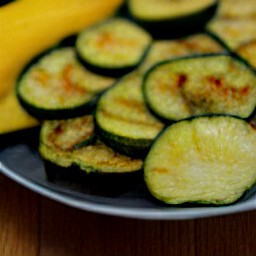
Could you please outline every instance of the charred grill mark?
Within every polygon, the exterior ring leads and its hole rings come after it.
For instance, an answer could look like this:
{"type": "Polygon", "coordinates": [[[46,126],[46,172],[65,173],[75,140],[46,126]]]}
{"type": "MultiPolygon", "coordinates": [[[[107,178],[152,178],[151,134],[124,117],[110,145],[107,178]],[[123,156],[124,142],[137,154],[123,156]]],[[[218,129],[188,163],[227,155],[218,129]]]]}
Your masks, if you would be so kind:
{"type": "Polygon", "coordinates": [[[84,88],[83,88],[77,84],[73,82],[71,78],[74,67],[72,64],[67,64],[64,68],[62,74],[62,81],[63,87],[65,91],[65,92],[70,93],[74,93],[83,94],[87,93],[87,90],[84,88]]]}
{"type": "Polygon", "coordinates": [[[112,112],[105,109],[101,109],[100,111],[102,115],[107,117],[108,119],[112,119],[119,120],[123,122],[131,124],[132,123],[136,125],[141,125],[149,127],[156,129],[156,128],[158,129],[162,128],[163,125],[161,123],[155,122],[147,121],[136,119],[131,119],[131,117],[120,116],[119,114],[116,114],[112,112]]]}
{"type": "Polygon", "coordinates": [[[179,44],[183,46],[188,52],[193,53],[206,53],[219,52],[224,49],[218,44],[210,39],[206,38],[204,44],[201,42],[202,38],[192,38],[194,37],[183,40],[179,40],[179,44]]]}
{"type": "Polygon", "coordinates": [[[63,70],[63,84],[65,91],[70,92],[72,87],[72,83],[70,77],[71,77],[72,67],[71,65],[66,65],[64,69],[63,70]]]}
{"type": "Polygon", "coordinates": [[[114,36],[111,32],[105,31],[103,31],[99,36],[97,42],[97,47],[100,49],[108,49],[114,47],[126,47],[130,46],[131,47],[136,46],[136,41],[131,39],[114,36]]]}
{"type": "Polygon", "coordinates": [[[39,82],[39,83],[43,85],[47,85],[48,82],[50,78],[50,76],[45,70],[41,69],[40,70],[39,68],[35,70],[33,74],[34,79],[39,82]]]}
{"type": "Polygon", "coordinates": [[[57,135],[63,134],[63,132],[64,130],[62,125],[60,124],[54,129],[54,133],[57,135]]]}
{"type": "Polygon", "coordinates": [[[158,167],[156,168],[155,169],[154,167],[153,172],[157,172],[159,174],[164,174],[171,173],[169,172],[171,171],[166,168],[165,168],[161,167],[163,168],[158,167]]]}
{"type": "Polygon", "coordinates": [[[194,51],[198,50],[198,45],[196,43],[188,41],[189,40],[179,40],[179,44],[181,45],[186,49],[191,52],[196,52],[194,51]]]}
{"type": "Polygon", "coordinates": [[[111,33],[104,31],[100,34],[100,35],[97,41],[97,44],[98,48],[105,48],[114,43],[113,37],[111,33]]]}
{"type": "Polygon", "coordinates": [[[56,149],[67,151],[71,151],[75,149],[76,144],[78,144],[82,142],[94,134],[94,125],[91,118],[84,118],[83,120],[79,120],[79,122],[72,121],[72,123],[68,122],[69,121],[60,122],[55,128],[52,133],[49,134],[48,140],[53,144],[56,149]],[[66,135],[67,135],[69,130],[75,131],[76,136],[72,136],[70,141],[65,140],[65,146],[64,144],[62,145],[58,140],[61,136],[66,135]]]}
{"type": "Polygon", "coordinates": [[[141,113],[145,112],[145,107],[139,100],[133,99],[129,99],[122,97],[118,97],[114,99],[114,101],[118,106],[122,106],[129,109],[134,109],[138,112],[142,112],[141,113]]]}

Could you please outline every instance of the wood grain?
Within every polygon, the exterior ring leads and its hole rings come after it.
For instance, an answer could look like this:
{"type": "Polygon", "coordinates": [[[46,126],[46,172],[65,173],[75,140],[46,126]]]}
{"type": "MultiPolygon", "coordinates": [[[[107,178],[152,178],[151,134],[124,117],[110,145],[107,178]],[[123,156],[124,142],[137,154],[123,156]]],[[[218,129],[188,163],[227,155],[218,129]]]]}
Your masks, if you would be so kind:
{"type": "Polygon", "coordinates": [[[38,242],[39,224],[38,220],[40,199],[38,195],[27,190],[4,177],[0,174],[0,246],[0,255],[5,256],[26,256],[24,255],[31,256],[37,255],[38,249],[38,242]]]}
{"type": "Polygon", "coordinates": [[[40,196],[26,189],[0,174],[0,256],[7,256],[123,256],[213,256],[256,256],[256,211],[218,217],[183,221],[156,221],[129,219],[102,215],[83,211],[66,206],[40,196]]]}

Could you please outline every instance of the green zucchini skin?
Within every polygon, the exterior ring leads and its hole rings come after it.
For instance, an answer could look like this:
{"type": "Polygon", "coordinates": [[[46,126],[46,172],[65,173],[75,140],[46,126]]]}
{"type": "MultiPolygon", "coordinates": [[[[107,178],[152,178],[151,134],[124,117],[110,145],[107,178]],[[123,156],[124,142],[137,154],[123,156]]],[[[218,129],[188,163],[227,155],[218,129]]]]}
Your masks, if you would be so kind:
{"type": "Polygon", "coordinates": [[[145,74],[143,82],[143,92],[148,108],[161,120],[166,123],[170,123],[193,116],[212,114],[226,114],[238,116],[244,119],[249,119],[255,114],[256,108],[256,90],[255,85],[256,73],[247,62],[235,55],[226,53],[227,54],[208,54],[182,57],[161,62],[155,65],[145,74]],[[228,75],[232,72],[221,73],[225,68],[218,73],[218,65],[221,65],[232,68],[233,73],[237,72],[236,77],[238,77],[236,86],[232,84],[228,75]],[[207,73],[200,75],[200,69],[192,71],[197,65],[203,67],[201,70],[208,70],[207,73]],[[198,82],[188,85],[186,83],[195,79],[193,73],[197,76],[198,82]],[[197,92],[196,88],[200,83],[205,84],[202,89],[197,92]],[[248,80],[243,85],[242,76],[246,76],[248,80]],[[186,73],[185,68],[190,62],[189,67],[190,73],[186,73]],[[232,103],[230,108],[225,105],[228,100],[232,103]],[[184,63],[181,69],[175,64],[184,63]],[[163,72],[162,76],[163,78],[159,78],[160,75],[156,73],[163,72]],[[214,60],[216,63],[215,68],[210,66],[214,64],[214,60]],[[211,89],[209,88],[214,85],[215,87],[211,89]],[[212,98],[213,93],[217,94],[212,98]],[[174,88],[171,84],[175,84],[174,88]],[[216,69],[216,72],[211,70],[216,69]],[[167,94],[162,92],[167,91],[167,94]],[[179,79],[185,77],[181,80],[179,79]]]}
{"type": "Polygon", "coordinates": [[[215,15],[218,8],[219,1],[217,1],[213,4],[204,9],[194,13],[188,15],[168,18],[156,20],[150,20],[142,19],[133,14],[133,12],[130,6],[129,7],[129,0],[127,6],[130,18],[146,29],[155,39],[171,39],[186,36],[191,34],[198,33],[204,31],[205,26],[215,15]]]}
{"type": "Polygon", "coordinates": [[[146,155],[153,141],[152,139],[135,139],[129,138],[122,136],[117,135],[107,131],[101,128],[99,124],[96,123],[96,126],[97,132],[101,138],[102,141],[118,152],[125,155],[136,158],[145,158],[146,155]]]}
{"type": "Polygon", "coordinates": [[[113,148],[118,152],[136,158],[144,158],[156,135],[161,131],[164,126],[165,125],[153,116],[148,109],[144,101],[141,88],[142,84],[142,77],[139,73],[134,72],[118,80],[116,84],[105,92],[98,101],[95,113],[95,121],[97,132],[102,140],[108,145],[113,148]]]}
{"type": "Polygon", "coordinates": [[[79,61],[88,69],[93,72],[101,75],[119,78],[133,71],[143,60],[151,46],[152,38],[145,30],[130,20],[118,17],[114,17],[114,18],[106,20],[80,32],[77,36],[76,44],[76,51],[79,61]],[[143,41],[143,45],[135,46],[133,47],[133,51],[138,51],[136,59],[131,60],[127,59],[127,54],[131,49],[128,43],[134,41],[132,40],[143,41]],[[130,35],[129,33],[117,32],[119,24],[122,26],[127,26],[123,29],[131,30],[130,35]],[[114,44],[118,44],[118,40],[123,41],[127,40],[127,45],[121,45],[118,47],[114,44]],[[91,43],[89,39],[97,36],[99,37],[95,42],[91,43]],[[93,55],[87,50],[89,47],[94,51],[93,55]],[[104,60],[100,57],[106,54],[107,51],[108,53],[104,60]],[[96,43],[98,45],[93,48],[91,44],[96,43]],[[116,49],[121,49],[122,51],[115,53],[116,49]],[[112,52],[108,49],[103,48],[113,48],[112,52]],[[112,63],[110,59],[115,59],[112,63]]]}
{"type": "Polygon", "coordinates": [[[105,77],[92,73],[84,68],[76,58],[74,47],[68,46],[73,39],[68,38],[54,47],[44,52],[36,57],[30,62],[28,64],[21,73],[17,81],[16,88],[16,95],[22,107],[31,115],[40,120],[50,120],[72,118],[92,113],[94,111],[98,98],[103,91],[114,83],[114,79],[109,77],[105,77]],[[75,78],[66,78],[67,73],[64,69],[70,67],[76,70],[69,73],[78,72],[79,76],[83,76],[89,79],[96,79],[98,84],[104,84],[104,86],[94,91],[86,85],[83,85],[83,81],[80,79],[77,86],[76,82],[70,81],[75,78]],[[36,94],[39,85],[43,93],[49,94],[48,98],[53,98],[57,100],[56,106],[47,104],[46,95],[43,104],[41,96],[37,93],[37,97],[27,95],[28,89],[24,89],[27,91],[22,91],[27,85],[33,93],[34,89],[36,94]],[[46,82],[37,81],[33,77],[37,71],[40,79],[40,72],[44,75],[49,77],[46,82]],[[68,58],[66,65],[58,66],[58,63],[53,64],[53,63],[58,61],[59,58],[65,61],[65,54],[68,58]],[[55,94],[47,93],[48,87],[50,91],[52,84],[55,89],[55,94]],[[54,65],[54,69],[59,69],[59,71],[52,71],[47,67],[46,62],[50,67],[54,65]],[[63,86],[58,89],[56,83],[62,83],[63,86]],[[77,94],[79,97],[77,103],[74,95],[77,94]],[[69,103],[71,95],[74,103],[70,104],[69,103]],[[67,95],[65,95],[65,87],[67,83],[67,95]],[[44,83],[46,83],[45,92],[43,87],[44,83]],[[55,54],[56,56],[57,61],[54,58],[55,54]],[[69,93],[74,90],[73,94],[69,93]],[[58,72],[62,74],[54,74],[58,72]]]}
{"type": "Polygon", "coordinates": [[[147,49],[140,60],[138,62],[131,66],[129,66],[118,68],[109,68],[105,67],[103,68],[99,66],[93,65],[86,61],[84,59],[77,51],[77,56],[79,60],[86,68],[92,72],[105,76],[109,76],[115,78],[120,78],[125,75],[135,70],[140,64],[143,60],[147,53],[150,48],[149,46],[147,49]]]}
{"type": "Polygon", "coordinates": [[[30,104],[19,95],[19,92],[17,95],[20,103],[23,108],[32,116],[42,121],[43,120],[59,120],[73,118],[81,116],[88,114],[91,114],[95,109],[99,95],[90,101],[90,102],[77,107],[70,108],[56,109],[52,109],[52,110],[35,107],[34,105],[30,104]]]}
{"type": "Polygon", "coordinates": [[[252,190],[255,190],[256,178],[256,168],[254,162],[256,138],[256,128],[244,120],[238,117],[226,115],[209,115],[203,116],[193,117],[179,121],[165,128],[159,135],[153,144],[144,162],[144,178],[147,186],[152,196],[163,203],[170,204],[183,204],[188,203],[218,205],[227,205],[235,203],[250,194],[252,190]]]}

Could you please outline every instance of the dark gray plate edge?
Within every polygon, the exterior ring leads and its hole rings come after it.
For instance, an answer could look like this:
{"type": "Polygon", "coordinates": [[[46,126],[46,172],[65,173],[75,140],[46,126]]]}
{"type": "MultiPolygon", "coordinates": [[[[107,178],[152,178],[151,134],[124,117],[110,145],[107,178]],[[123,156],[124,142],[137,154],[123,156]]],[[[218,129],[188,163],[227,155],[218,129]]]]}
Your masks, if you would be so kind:
{"type": "Polygon", "coordinates": [[[112,216],[129,218],[147,220],[186,220],[204,218],[225,215],[227,215],[255,210],[256,210],[256,199],[248,199],[248,200],[234,205],[217,207],[215,208],[204,207],[188,209],[167,209],[169,208],[158,210],[160,209],[144,209],[122,207],[118,207],[110,205],[104,205],[83,200],[70,196],[62,194],[42,186],[34,182],[27,179],[16,173],[0,162],[0,173],[4,174],[7,177],[30,190],[50,199],[68,206],[82,210],[90,212],[112,216]]]}

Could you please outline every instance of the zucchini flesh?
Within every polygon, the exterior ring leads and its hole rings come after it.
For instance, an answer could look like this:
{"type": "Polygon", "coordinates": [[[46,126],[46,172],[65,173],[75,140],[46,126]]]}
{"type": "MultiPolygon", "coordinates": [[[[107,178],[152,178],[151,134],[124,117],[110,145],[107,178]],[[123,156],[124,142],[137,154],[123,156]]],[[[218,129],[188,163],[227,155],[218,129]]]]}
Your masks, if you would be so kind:
{"type": "Polygon", "coordinates": [[[244,19],[234,19],[220,18],[214,19],[210,22],[207,25],[207,30],[212,33],[216,35],[221,40],[222,40],[226,47],[233,51],[233,50],[237,48],[241,45],[249,41],[254,40],[256,39],[256,20],[255,16],[250,18],[244,19]]]}
{"type": "Polygon", "coordinates": [[[113,18],[91,27],[79,33],[76,43],[76,48],[78,55],[87,68],[101,74],[107,74],[114,77],[119,77],[133,70],[141,62],[151,43],[152,39],[150,35],[136,24],[125,19],[117,18],[113,18]]]}
{"type": "Polygon", "coordinates": [[[218,5],[218,1],[214,0],[209,0],[191,1],[187,0],[181,1],[170,1],[166,0],[162,1],[152,0],[129,0],[127,4],[128,6],[128,12],[133,19],[139,24],[148,30],[152,34],[154,38],[171,38],[193,33],[196,31],[202,30],[206,23],[212,18],[216,11],[218,5]]]}
{"type": "Polygon", "coordinates": [[[79,145],[87,143],[90,144],[94,135],[94,127],[93,118],[90,114],[85,116],[70,119],[56,120],[48,120],[43,122],[40,133],[40,140],[39,151],[43,159],[47,160],[54,163],[59,166],[64,167],[70,167],[72,164],[72,159],[71,154],[79,145]]]}
{"type": "Polygon", "coordinates": [[[187,0],[183,1],[173,1],[143,0],[129,0],[128,3],[131,13],[136,17],[143,20],[157,20],[170,19],[182,16],[190,15],[192,13],[196,13],[216,3],[216,0],[209,0],[191,1],[187,0]]]}
{"type": "Polygon", "coordinates": [[[42,126],[40,134],[40,140],[39,151],[42,157],[46,162],[50,162],[57,166],[72,170],[71,166],[77,166],[79,170],[85,173],[97,172],[98,173],[126,173],[138,171],[142,168],[142,160],[138,159],[134,159],[117,153],[103,143],[99,139],[95,139],[95,133],[93,116],[91,115],[81,117],[64,120],[57,120],[45,121],[42,126]]]}
{"type": "Polygon", "coordinates": [[[236,53],[240,56],[244,58],[247,61],[256,69],[256,39],[255,39],[239,46],[237,50],[236,48],[236,53]]]}
{"type": "Polygon", "coordinates": [[[220,53],[225,51],[222,45],[220,45],[217,41],[207,34],[203,33],[199,33],[182,38],[178,39],[166,40],[155,40],[140,67],[140,70],[144,72],[148,69],[153,65],[159,62],[164,60],[183,56],[199,54],[214,53],[220,53]]]}
{"type": "Polygon", "coordinates": [[[226,114],[235,115],[244,118],[248,118],[253,114],[256,104],[256,74],[251,68],[237,58],[221,54],[187,57],[165,61],[154,66],[147,72],[144,81],[143,89],[145,98],[151,110],[158,116],[168,121],[174,121],[196,115],[209,114],[226,114]]]}
{"type": "Polygon", "coordinates": [[[219,205],[232,203],[239,199],[242,195],[256,183],[256,167],[255,163],[256,147],[256,130],[249,124],[241,119],[228,116],[214,116],[212,117],[200,117],[189,120],[184,120],[176,123],[168,127],[155,142],[149,152],[145,160],[144,167],[144,173],[145,181],[152,195],[158,199],[168,204],[179,204],[189,202],[208,204],[215,204],[219,205]]]}
{"type": "Polygon", "coordinates": [[[256,16],[256,5],[255,0],[245,0],[247,1],[241,0],[235,0],[237,1],[229,0],[222,0],[220,3],[218,10],[218,16],[216,17],[219,17],[227,19],[245,19],[249,18],[254,17],[256,16]]]}
{"type": "Polygon", "coordinates": [[[78,61],[73,47],[66,47],[58,49],[54,49],[39,57],[36,61],[31,63],[21,76],[17,84],[17,95],[23,107],[32,115],[40,119],[61,119],[84,115],[85,113],[90,112],[99,94],[114,83],[115,79],[97,75],[85,69],[78,61]]]}
{"type": "Polygon", "coordinates": [[[154,139],[164,126],[163,123],[156,119],[149,111],[145,103],[141,89],[142,81],[142,76],[136,72],[128,75],[119,80],[117,84],[104,93],[99,100],[97,105],[95,117],[97,127],[100,135],[105,142],[116,150],[125,154],[136,157],[140,157],[146,153],[154,139]]]}

